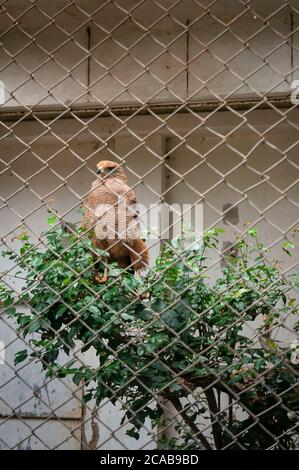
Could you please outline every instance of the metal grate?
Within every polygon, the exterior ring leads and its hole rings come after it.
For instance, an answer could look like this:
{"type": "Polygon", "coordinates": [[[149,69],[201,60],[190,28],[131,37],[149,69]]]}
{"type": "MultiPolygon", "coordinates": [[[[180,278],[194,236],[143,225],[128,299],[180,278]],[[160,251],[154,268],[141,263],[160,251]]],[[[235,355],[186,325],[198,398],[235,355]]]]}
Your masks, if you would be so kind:
{"type": "Polygon", "coordinates": [[[0,21],[1,210],[1,259],[0,400],[0,447],[7,449],[137,449],[166,448],[233,449],[297,447],[298,440],[298,341],[297,337],[299,164],[298,160],[299,14],[297,1],[197,0],[100,0],[1,0],[0,21]],[[102,159],[120,163],[129,180],[125,197],[135,190],[151,265],[141,277],[109,263],[93,242],[96,219],[83,229],[80,209],[87,210],[91,183],[96,177],[96,164],[102,159]],[[103,268],[108,267],[108,281],[102,283],[103,268]],[[55,274],[65,276],[59,288],[55,274]]]}

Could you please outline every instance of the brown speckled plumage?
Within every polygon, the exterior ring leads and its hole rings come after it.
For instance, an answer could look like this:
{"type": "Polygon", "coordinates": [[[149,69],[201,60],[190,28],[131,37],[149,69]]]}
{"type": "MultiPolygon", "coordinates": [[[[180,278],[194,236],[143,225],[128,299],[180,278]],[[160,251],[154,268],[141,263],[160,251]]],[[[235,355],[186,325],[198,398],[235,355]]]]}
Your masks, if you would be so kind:
{"type": "Polygon", "coordinates": [[[114,261],[118,262],[119,267],[125,268],[131,265],[135,271],[147,267],[149,258],[148,251],[145,243],[140,237],[139,233],[138,214],[136,210],[136,198],[134,192],[130,189],[126,183],[126,177],[124,171],[117,163],[109,161],[100,161],[97,166],[98,170],[102,175],[92,183],[92,187],[87,199],[84,213],[83,226],[88,229],[88,233],[97,247],[103,250],[107,250],[110,255],[110,262],[114,261]],[[123,217],[125,231],[121,229],[118,224],[119,217],[123,217]],[[110,233],[109,238],[105,230],[107,228],[110,233]],[[111,207],[107,211],[107,205],[111,207]]]}

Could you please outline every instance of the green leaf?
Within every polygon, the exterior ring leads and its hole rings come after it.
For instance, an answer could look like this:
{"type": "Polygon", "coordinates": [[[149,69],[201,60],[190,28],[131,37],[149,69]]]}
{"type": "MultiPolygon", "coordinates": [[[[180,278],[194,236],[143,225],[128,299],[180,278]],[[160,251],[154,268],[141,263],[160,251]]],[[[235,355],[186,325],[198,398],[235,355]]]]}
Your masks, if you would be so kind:
{"type": "Polygon", "coordinates": [[[293,249],[297,247],[292,243],[288,241],[286,241],[283,245],[283,249],[291,258],[292,254],[289,250],[289,249],[293,249]]]}
{"type": "Polygon", "coordinates": [[[79,371],[75,374],[74,374],[73,378],[73,382],[77,385],[79,385],[81,381],[84,376],[84,374],[80,371],[79,371]]]}
{"type": "Polygon", "coordinates": [[[84,404],[85,403],[86,403],[92,399],[93,397],[93,392],[89,391],[90,392],[85,393],[83,397],[84,404]]]}
{"type": "Polygon", "coordinates": [[[41,319],[36,319],[31,323],[27,329],[27,332],[30,333],[36,332],[39,331],[39,330],[43,324],[43,320],[41,319]]]}
{"type": "Polygon", "coordinates": [[[258,237],[257,236],[257,230],[255,228],[251,228],[253,229],[248,230],[248,235],[254,238],[258,237]]]}
{"type": "Polygon", "coordinates": [[[122,314],[120,315],[122,319],[127,320],[134,320],[134,316],[125,312],[124,313],[120,313],[122,314]]]}
{"type": "Polygon", "coordinates": [[[16,316],[17,315],[17,311],[15,307],[11,307],[7,309],[6,310],[5,312],[7,316],[12,317],[16,316]]]}
{"type": "Polygon", "coordinates": [[[264,366],[265,362],[263,358],[261,358],[257,359],[254,363],[254,365],[255,369],[259,371],[263,366],[264,366]]]}
{"type": "Polygon", "coordinates": [[[88,308],[88,312],[89,311],[94,314],[97,315],[101,312],[100,311],[99,308],[94,305],[90,305],[88,308]]]}
{"type": "Polygon", "coordinates": [[[136,439],[137,441],[139,438],[139,433],[134,429],[136,428],[132,428],[126,431],[126,435],[130,436],[131,437],[136,439]]]}
{"type": "Polygon", "coordinates": [[[56,319],[62,316],[68,309],[69,308],[65,305],[61,305],[57,311],[55,316],[56,318],[56,319]]]}
{"type": "Polygon", "coordinates": [[[57,216],[54,214],[50,215],[47,219],[48,226],[49,225],[55,225],[55,224],[57,220],[57,216]]]}
{"type": "Polygon", "coordinates": [[[15,354],[14,365],[16,365],[22,362],[27,359],[28,355],[28,354],[27,350],[21,350],[15,354]]]}

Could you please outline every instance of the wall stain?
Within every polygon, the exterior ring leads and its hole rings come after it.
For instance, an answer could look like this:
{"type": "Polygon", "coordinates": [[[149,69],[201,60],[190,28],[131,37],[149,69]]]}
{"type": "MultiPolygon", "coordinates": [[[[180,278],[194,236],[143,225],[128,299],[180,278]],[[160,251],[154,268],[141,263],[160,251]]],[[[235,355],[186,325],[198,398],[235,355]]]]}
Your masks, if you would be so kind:
{"type": "Polygon", "coordinates": [[[225,203],[227,204],[223,204],[222,211],[223,209],[223,223],[227,225],[231,225],[229,224],[235,225],[239,224],[239,211],[238,206],[234,206],[229,203],[225,203]]]}
{"type": "Polygon", "coordinates": [[[98,423],[94,422],[94,416],[93,416],[91,424],[92,435],[91,440],[90,440],[88,445],[91,450],[92,450],[96,449],[99,439],[99,428],[98,423]]]}

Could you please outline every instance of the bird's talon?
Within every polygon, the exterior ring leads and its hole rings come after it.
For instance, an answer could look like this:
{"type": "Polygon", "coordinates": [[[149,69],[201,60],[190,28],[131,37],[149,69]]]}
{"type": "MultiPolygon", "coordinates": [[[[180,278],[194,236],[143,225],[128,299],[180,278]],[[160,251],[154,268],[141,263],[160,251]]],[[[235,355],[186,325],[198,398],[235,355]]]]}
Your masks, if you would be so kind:
{"type": "Polygon", "coordinates": [[[143,299],[149,299],[151,295],[149,291],[141,293],[140,298],[143,299]]]}
{"type": "Polygon", "coordinates": [[[102,276],[96,275],[95,278],[96,282],[99,283],[106,283],[108,279],[109,275],[108,277],[109,271],[108,273],[108,268],[105,268],[104,273],[102,276]]]}

